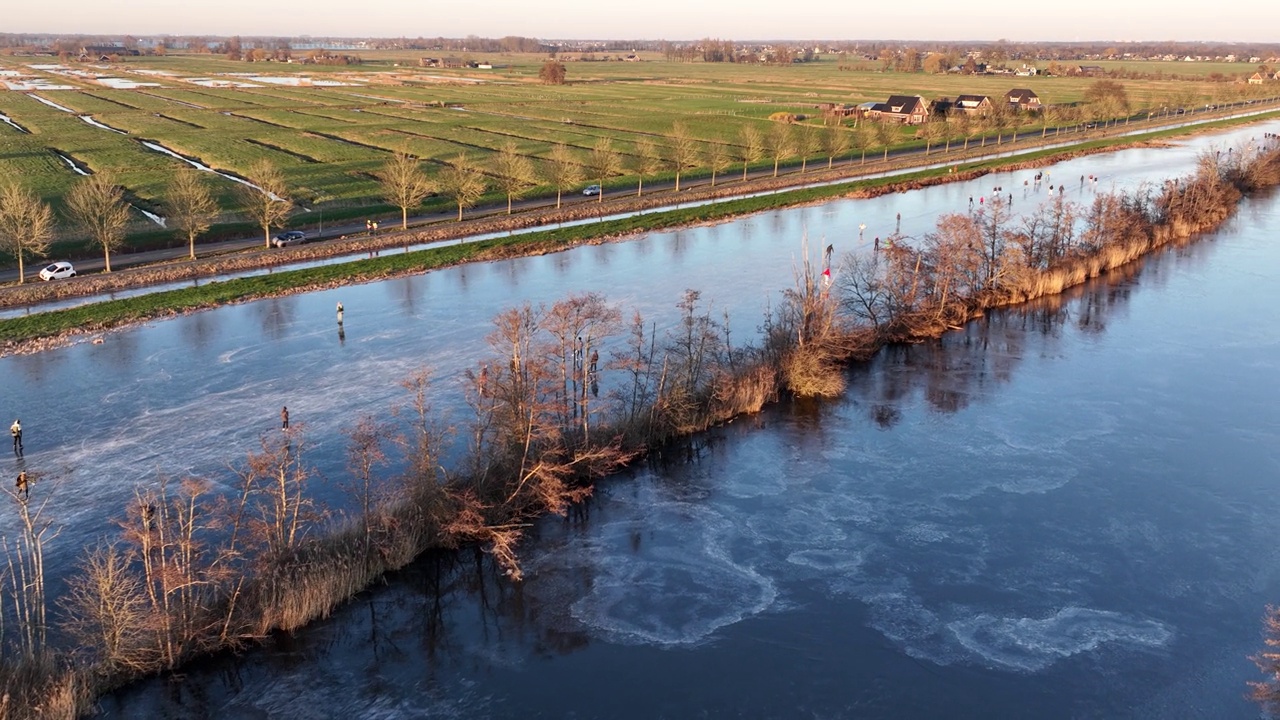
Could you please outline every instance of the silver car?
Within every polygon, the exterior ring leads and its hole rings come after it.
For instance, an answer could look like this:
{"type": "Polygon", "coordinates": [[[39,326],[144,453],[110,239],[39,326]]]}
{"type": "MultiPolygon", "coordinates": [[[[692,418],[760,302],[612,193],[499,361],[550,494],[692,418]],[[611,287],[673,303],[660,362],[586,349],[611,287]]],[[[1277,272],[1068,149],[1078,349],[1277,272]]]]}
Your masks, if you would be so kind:
{"type": "Polygon", "coordinates": [[[280,248],[296,244],[303,244],[309,240],[304,231],[295,230],[282,232],[273,237],[272,243],[275,247],[280,248]]]}

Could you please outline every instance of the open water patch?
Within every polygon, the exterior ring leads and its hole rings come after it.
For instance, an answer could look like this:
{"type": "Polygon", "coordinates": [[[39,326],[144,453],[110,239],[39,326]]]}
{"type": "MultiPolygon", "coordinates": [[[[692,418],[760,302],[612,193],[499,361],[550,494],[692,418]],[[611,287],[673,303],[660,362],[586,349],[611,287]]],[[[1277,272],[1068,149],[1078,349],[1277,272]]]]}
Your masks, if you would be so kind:
{"type": "Polygon", "coordinates": [[[47,99],[33,93],[29,93],[28,96],[35,100],[55,109],[70,114],[75,114],[75,112],[69,108],[47,99]]]}
{"type": "Polygon", "coordinates": [[[167,220],[163,217],[151,212],[136,204],[135,204],[130,206],[132,207],[161,228],[165,228],[167,225],[167,220]]]}
{"type": "MultiPolygon", "coordinates": [[[[216,170],[196,160],[187,157],[153,141],[147,140],[138,140],[142,145],[156,152],[168,155],[192,166],[199,170],[220,176],[237,183],[262,191],[262,188],[245,179],[226,172],[216,170]]],[[[271,194],[272,199],[279,200],[278,196],[271,194]]]]}
{"type": "Polygon", "coordinates": [[[139,91],[141,94],[171,102],[190,108],[200,110],[208,109],[207,107],[198,104],[172,98],[149,92],[139,91]]]}
{"type": "Polygon", "coordinates": [[[88,176],[93,174],[83,166],[83,164],[78,162],[63,152],[50,148],[50,150],[70,168],[75,173],[82,176],[88,176]]]}
{"type": "Polygon", "coordinates": [[[10,126],[23,134],[30,134],[30,131],[13,120],[8,116],[0,113],[0,121],[10,126]]]}
{"type": "Polygon", "coordinates": [[[89,115],[78,115],[79,119],[94,127],[123,135],[128,135],[128,132],[117,128],[112,127],[95,119],[89,115]]]}

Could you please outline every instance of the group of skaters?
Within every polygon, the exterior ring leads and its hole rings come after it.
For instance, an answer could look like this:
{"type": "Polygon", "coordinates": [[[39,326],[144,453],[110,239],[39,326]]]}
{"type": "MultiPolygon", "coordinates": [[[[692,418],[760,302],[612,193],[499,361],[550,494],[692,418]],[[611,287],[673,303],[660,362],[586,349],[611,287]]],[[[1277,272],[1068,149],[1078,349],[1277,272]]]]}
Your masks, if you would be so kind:
{"type": "MultiPolygon", "coordinates": [[[[1024,181],[1024,198],[1034,184],[1034,190],[1038,192],[1042,184],[1047,184],[1050,195],[1056,192],[1060,195],[1065,195],[1065,185],[1059,184],[1056,188],[1050,181],[1050,173],[1046,171],[1037,171],[1031,179],[1024,181]]],[[[1012,192],[1008,192],[1001,186],[995,186],[992,190],[993,200],[998,199],[1003,193],[1007,206],[1012,207],[1014,198],[1012,192]]],[[[1087,184],[1096,189],[1099,181],[1099,176],[1092,174],[1080,175],[1080,183],[1082,191],[1087,184]]],[[[986,201],[986,195],[976,197],[976,207],[985,207],[986,201]]],[[[975,208],[975,197],[971,195],[968,199],[968,206],[971,214],[975,208]]],[[[877,235],[873,242],[873,249],[877,251],[881,248],[881,240],[877,235]]],[[[896,215],[897,232],[901,233],[901,213],[896,215]]],[[[1280,140],[1280,134],[1272,133],[1267,133],[1266,137],[1280,140]]],[[[891,242],[886,241],[886,247],[891,247],[891,242]]]]}
{"type": "MultiPolygon", "coordinates": [[[[342,301],[336,302],[336,317],[339,328],[339,336],[341,340],[344,336],[343,330],[345,309],[342,301]]],[[[279,416],[280,416],[281,426],[282,430],[288,430],[290,427],[290,414],[287,406],[282,406],[279,416]]],[[[377,227],[375,222],[374,227],[377,227]]]]}
{"type": "MultiPolygon", "coordinates": [[[[1024,198],[1034,181],[1034,189],[1038,192],[1041,186],[1042,182],[1047,183],[1048,190],[1051,196],[1056,191],[1059,195],[1065,195],[1065,185],[1060,184],[1056,187],[1049,181],[1050,173],[1037,171],[1031,180],[1024,180],[1024,198]]],[[[1095,174],[1080,175],[1080,184],[1082,191],[1087,182],[1091,187],[1096,189],[1099,179],[1095,174]]],[[[993,198],[998,198],[1004,190],[1003,186],[995,186],[993,190],[993,198]]],[[[1013,194],[1009,191],[1005,197],[1007,204],[1011,207],[1013,203],[1013,194]]],[[[974,196],[969,196],[968,206],[971,213],[974,209],[975,201],[974,196]]],[[[979,207],[985,206],[986,195],[977,197],[977,203],[979,207]]]]}
{"type": "MultiPolygon", "coordinates": [[[[584,340],[579,336],[574,351],[574,365],[576,369],[581,369],[583,360],[584,350],[584,340]]],[[[590,376],[594,377],[597,371],[598,359],[599,359],[598,350],[593,348],[592,352],[588,360],[589,363],[588,372],[590,376]]]]}
{"type": "MultiPolygon", "coordinates": [[[[20,419],[15,419],[10,428],[14,454],[19,460],[19,467],[22,468],[22,458],[24,457],[23,432],[20,419]]],[[[28,498],[31,481],[25,469],[20,469],[15,484],[15,493],[24,500],[28,498]]]]}
{"type": "MultiPolygon", "coordinates": [[[[576,370],[587,370],[586,382],[590,384],[589,388],[593,396],[598,396],[599,388],[597,380],[597,369],[599,357],[598,350],[593,348],[589,358],[585,358],[584,352],[585,346],[583,340],[580,336],[574,350],[574,364],[576,370]],[[587,364],[584,368],[584,357],[587,364]]],[[[589,386],[584,384],[583,393],[587,390],[589,386]]]]}

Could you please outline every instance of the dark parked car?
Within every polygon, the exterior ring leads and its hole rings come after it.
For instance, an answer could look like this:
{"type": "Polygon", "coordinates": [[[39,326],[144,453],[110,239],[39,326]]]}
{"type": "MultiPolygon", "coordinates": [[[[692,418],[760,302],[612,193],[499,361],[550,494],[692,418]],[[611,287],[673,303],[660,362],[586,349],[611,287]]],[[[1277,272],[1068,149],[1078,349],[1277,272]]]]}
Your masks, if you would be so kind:
{"type": "Polygon", "coordinates": [[[273,237],[272,242],[274,246],[279,248],[297,244],[303,244],[309,240],[305,232],[296,230],[282,232],[273,237]]]}

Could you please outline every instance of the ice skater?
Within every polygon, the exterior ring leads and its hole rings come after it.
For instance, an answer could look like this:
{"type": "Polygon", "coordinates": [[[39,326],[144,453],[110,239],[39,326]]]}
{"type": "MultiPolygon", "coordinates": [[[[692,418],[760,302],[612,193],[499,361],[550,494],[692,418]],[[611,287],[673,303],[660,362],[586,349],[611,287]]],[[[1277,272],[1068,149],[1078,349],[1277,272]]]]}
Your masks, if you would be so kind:
{"type": "Polygon", "coordinates": [[[282,425],[282,430],[288,430],[290,426],[289,423],[289,412],[287,406],[283,406],[280,414],[282,425]]]}
{"type": "Polygon", "coordinates": [[[337,324],[342,325],[344,321],[344,308],[343,304],[339,300],[336,307],[336,312],[337,324]]]}
{"type": "Polygon", "coordinates": [[[25,470],[23,470],[17,476],[15,484],[15,493],[21,496],[24,501],[29,497],[29,482],[27,474],[25,470]]]}
{"type": "Polygon", "coordinates": [[[20,419],[15,419],[10,429],[13,442],[13,450],[15,455],[22,456],[24,452],[22,437],[22,429],[20,419]]]}

